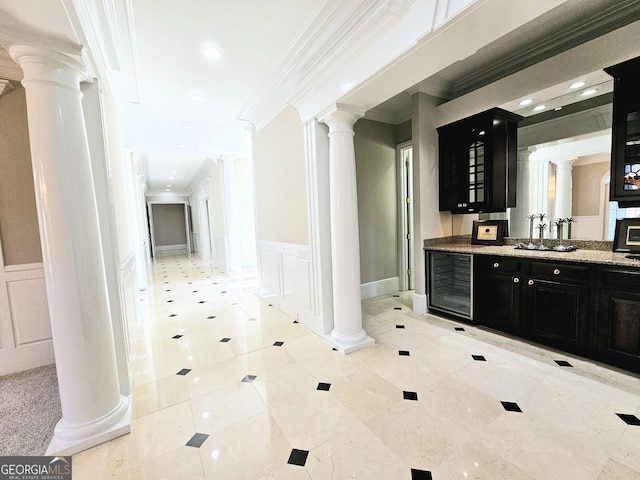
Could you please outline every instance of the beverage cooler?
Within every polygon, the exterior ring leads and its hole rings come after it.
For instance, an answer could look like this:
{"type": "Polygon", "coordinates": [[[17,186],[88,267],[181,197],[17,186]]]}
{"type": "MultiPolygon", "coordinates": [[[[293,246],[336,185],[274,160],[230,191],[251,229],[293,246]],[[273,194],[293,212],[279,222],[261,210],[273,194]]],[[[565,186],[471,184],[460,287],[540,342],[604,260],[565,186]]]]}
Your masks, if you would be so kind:
{"type": "Polygon", "coordinates": [[[427,306],[429,311],[441,312],[463,318],[472,321],[472,287],[471,283],[472,261],[472,255],[468,254],[442,252],[438,251],[426,251],[427,267],[427,306]]]}

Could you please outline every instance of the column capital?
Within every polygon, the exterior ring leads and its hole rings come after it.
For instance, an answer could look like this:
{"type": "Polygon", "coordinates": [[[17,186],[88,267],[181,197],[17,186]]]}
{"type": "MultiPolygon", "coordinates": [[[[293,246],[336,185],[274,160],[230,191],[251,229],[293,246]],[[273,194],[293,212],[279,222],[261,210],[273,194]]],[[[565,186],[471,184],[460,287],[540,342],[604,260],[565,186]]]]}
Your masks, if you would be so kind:
{"type": "Polygon", "coordinates": [[[577,157],[573,156],[574,157],[558,158],[550,160],[550,162],[558,166],[572,166],[575,161],[577,160],[577,157]]]}
{"type": "Polygon", "coordinates": [[[352,128],[355,122],[360,118],[364,116],[365,112],[364,108],[342,104],[334,104],[318,116],[319,121],[328,125],[330,129],[330,133],[340,130],[346,130],[352,133],[353,132],[352,128]]]}
{"type": "Polygon", "coordinates": [[[12,45],[9,49],[10,56],[22,68],[24,75],[22,82],[23,86],[35,83],[44,83],[80,91],[79,84],[87,75],[86,68],[81,61],[67,54],[44,47],[25,45],[12,45]]]}

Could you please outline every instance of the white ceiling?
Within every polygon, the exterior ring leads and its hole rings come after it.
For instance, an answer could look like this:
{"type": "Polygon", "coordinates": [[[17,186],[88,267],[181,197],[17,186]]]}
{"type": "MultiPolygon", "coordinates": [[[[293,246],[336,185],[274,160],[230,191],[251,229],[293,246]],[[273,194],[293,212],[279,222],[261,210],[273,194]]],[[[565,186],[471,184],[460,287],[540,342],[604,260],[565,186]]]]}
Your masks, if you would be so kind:
{"type": "MultiPolygon", "coordinates": [[[[91,39],[71,26],[79,23],[75,15],[96,18],[133,19],[133,38],[123,39],[111,30],[112,39],[100,63],[109,63],[110,58],[123,58],[134,66],[137,87],[127,91],[125,96],[129,101],[122,112],[123,141],[146,161],[150,193],[170,188],[172,192],[184,193],[203,164],[217,158],[247,155],[249,146],[246,122],[238,119],[249,111],[262,108],[260,101],[272,94],[285,104],[293,98],[301,99],[316,86],[313,81],[331,73],[341,73],[360,68],[355,60],[359,43],[344,36],[344,32],[372,32],[358,40],[372,45],[393,21],[393,15],[402,16],[404,10],[391,11],[389,5],[412,7],[430,3],[399,0],[393,2],[342,0],[111,0],[0,0],[0,26],[22,22],[77,44],[91,45],[91,39]],[[203,48],[209,44],[222,54],[218,60],[205,59],[203,48]],[[205,101],[192,101],[193,94],[201,95],[205,101]],[[105,11],[105,5],[115,8],[117,12],[105,11]],[[280,98],[284,91],[290,97],[280,98]]],[[[404,85],[391,94],[402,93],[369,111],[372,119],[378,110],[387,121],[398,123],[410,117],[410,94],[419,90],[449,99],[461,96],[550,56],[592,37],[640,18],[640,1],[612,2],[608,0],[567,0],[558,7],[483,47],[476,46],[476,52],[414,85],[404,85]]],[[[392,91],[386,87],[392,80],[395,86],[403,64],[399,63],[396,68],[385,69],[344,95],[344,101],[360,105],[376,105],[385,99],[378,91],[392,91]]],[[[547,107],[575,102],[566,95],[567,85],[563,83],[532,94],[536,102],[554,100],[547,107]]],[[[419,38],[418,33],[424,30],[428,12],[419,10],[411,15],[415,30],[408,33],[407,38],[419,38]]],[[[610,90],[610,81],[599,66],[590,81],[601,86],[600,93],[610,90]]],[[[416,60],[417,51],[404,57],[410,73],[421,71],[416,60]]],[[[501,105],[522,114],[527,113],[515,105],[501,105]]],[[[437,3],[463,7],[468,1],[437,3]]],[[[0,70],[7,57],[0,52],[0,70]]],[[[128,67],[110,64],[112,71],[128,67]]],[[[429,63],[431,58],[422,55],[420,62],[429,63]]],[[[360,72],[365,78],[372,73],[360,72]]]]}
{"type": "Polygon", "coordinates": [[[146,155],[150,190],[164,190],[169,184],[172,191],[184,191],[205,159],[248,155],[248,139],[246,123],[236,118],[258,86],[278,64],[286,49],[318,6],[325,2],[317,0],[187,0],[178,2],[171,0],[133,0],[133,13],[137,47],[136,58],[140,103],[128,105],[125,111],[124,140],[126,145],[146,155]],[[208,60],[204,54],[204,46],[212,46],[220,52],[220,59],[208,60]],[[204,101],[192,101],[192,95],[201,95],[204,101]],[[193,127],[187,131],[185,124],[193,127]]]}

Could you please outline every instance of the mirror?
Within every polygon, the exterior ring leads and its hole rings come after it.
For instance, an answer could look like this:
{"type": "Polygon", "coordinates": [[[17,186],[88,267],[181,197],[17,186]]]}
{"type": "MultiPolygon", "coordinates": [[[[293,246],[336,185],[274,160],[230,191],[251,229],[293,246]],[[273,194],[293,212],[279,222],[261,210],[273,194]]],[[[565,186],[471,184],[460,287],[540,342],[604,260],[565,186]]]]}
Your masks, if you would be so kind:
{"type": "MultiPolygon", "coordinates": [[[[609,202],[609,173],[610,165],[612,108],[610,95],[603,95],[597,105],[588,105],[579,112],[571,111],[563,116],[560,112],[543,121],[525,118],[518,130],[518,161],[517,206],[504,213],[484,215],[480,218],[509,219],[509,236],[516,238],[528,238],[530,227],[529,214],[546,213],[545,238],[557,238],[557,219],[571,219],[571,239],[590,240],[613,240],[616,218],[640,216],[640,209],[618,209],[617,202],[609,202]]],[[[567,224],[563,224],[563,238],[567,240],[568,232],[567,224]]]]}

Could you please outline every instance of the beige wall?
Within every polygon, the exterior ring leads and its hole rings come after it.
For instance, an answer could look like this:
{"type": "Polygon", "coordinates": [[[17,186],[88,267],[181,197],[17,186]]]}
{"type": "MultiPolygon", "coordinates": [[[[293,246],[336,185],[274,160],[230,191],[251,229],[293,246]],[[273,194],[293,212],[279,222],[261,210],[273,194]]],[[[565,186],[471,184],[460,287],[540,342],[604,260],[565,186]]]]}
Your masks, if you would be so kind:
{"type": "Polygon", "coordinates": [[[42,258],[37,215],[29,141],[25,95],[24,89],[18,85],[16,89],[0,97],[0,243],[3,253],[5,265],[16,265],[42,262],[42,258]]]}
{"type": "Polygon", "coordinates": [[[586,160],[597,162],[580,165],[575,165],[572,170],[572,216],[598,216],[600,208],[600,185],[603,177],[610,169],[610,154],[602,154],[583,158],[586,160]]]}
{"type": "Polygon", "coordinates": [[[356,173],[357,179],[360,246],[361,282],[367,283],[398,276],[397,249],[398,215],[397,199],[396,146],[396,126],[364,119],[360,119],[354,126],[355,137],[356,173]]]}
{"type": "Polygon", "coordinates": [[[254,149],[258,240],[308,245],[309,241],[308,236],[308,225],[304,138],[303,128],[297,111],[289,106],[254,136],[254,149]]]}

